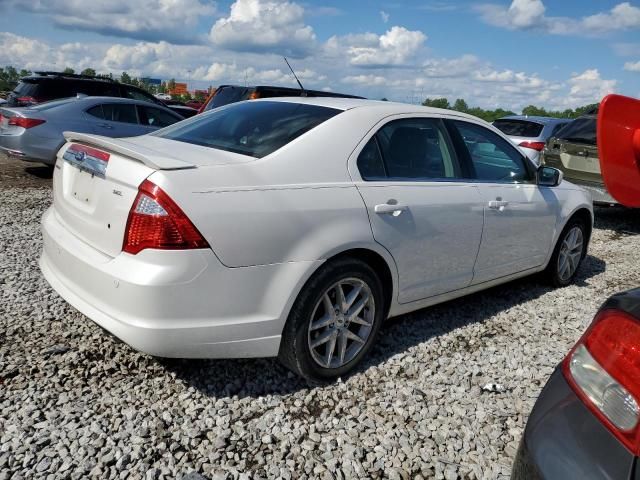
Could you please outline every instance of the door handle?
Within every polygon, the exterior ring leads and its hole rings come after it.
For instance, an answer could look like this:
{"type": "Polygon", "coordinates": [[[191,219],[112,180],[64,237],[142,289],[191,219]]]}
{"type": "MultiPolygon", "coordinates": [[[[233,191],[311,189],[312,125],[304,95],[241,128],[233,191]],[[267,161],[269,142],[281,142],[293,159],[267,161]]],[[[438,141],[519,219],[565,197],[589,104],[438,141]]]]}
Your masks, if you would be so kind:
{"type": "Polygon", "coordinates": [[[404,211],[408,209],[408,206],[400,204],[394,204],[386,203],[384,204],[379,204],[374,206],[375,213],[380,214],[391,214],[394,216],[398,216],[404,211]]]}
{"type": "Polygon", "coordinates": [[[490,209],[498,210],[499,211],[503,211],[505,208],[510,203],[507,201],[495,200],[487,202],[490,209]]]}
{"type": "Polygon", "coordinates": [[[108,129],[113,129],[113,126],[112,126],[108,124],[97,124],[101,127],[108,129]]]}

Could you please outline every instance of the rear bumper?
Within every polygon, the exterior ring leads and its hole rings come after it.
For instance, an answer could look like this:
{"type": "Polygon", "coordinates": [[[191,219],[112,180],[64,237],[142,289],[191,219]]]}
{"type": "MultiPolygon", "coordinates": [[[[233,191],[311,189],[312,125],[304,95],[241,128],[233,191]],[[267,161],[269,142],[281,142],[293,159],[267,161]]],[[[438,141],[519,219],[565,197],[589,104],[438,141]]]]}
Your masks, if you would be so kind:
{"type": "Polygon", "coordinates": [[[58,219],[52,206],[43,216],[42,225],[44,246],[40,262],[41,271],[48,282],[64,299],[96,323],[139,351],[161,357],[196,358],[224,358],[265,357],[277,355],[282,331],[291,302],[313,265],[303,262],[241,268],[227,268],[221,264],[210,249],[179,251],[144,250],[135,256],[123,253],[113,258],[106,256],[72,235],[58,219]]]}
{"type": "Polygon", "coordinates": [[[560,370],[556,369],[538,399],[527,424],[512,470],[512,480],[555,479],[595,479],[628,480],[632,478],[635,458],[595,417],[569,387],[560,370]]]}
{"type": "Polygon", "coordinates": [[[34,137],[30,134],[31,139],[28,142],[28,138],[23,134],[21,135],[0,135],[0,151],[9,157],[32,162],[44,163],[50,165],[54,165],[56,160],[56,154],[61,145],[62,139],[53,139],[42,137],[34,137]]]}

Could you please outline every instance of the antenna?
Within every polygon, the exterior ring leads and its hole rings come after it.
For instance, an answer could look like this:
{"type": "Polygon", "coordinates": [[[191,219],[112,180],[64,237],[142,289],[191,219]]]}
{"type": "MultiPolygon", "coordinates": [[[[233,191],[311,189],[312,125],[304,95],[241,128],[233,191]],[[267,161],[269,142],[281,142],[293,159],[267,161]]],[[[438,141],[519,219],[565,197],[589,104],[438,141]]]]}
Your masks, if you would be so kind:
{"type": "Polygon", "coordinates": [[[286,57],[283,57],[283,58],[294,77],[300,87],[301,90],[304,94],[305,90],[303,86],[292,68],[289,63],[286,57]]]}

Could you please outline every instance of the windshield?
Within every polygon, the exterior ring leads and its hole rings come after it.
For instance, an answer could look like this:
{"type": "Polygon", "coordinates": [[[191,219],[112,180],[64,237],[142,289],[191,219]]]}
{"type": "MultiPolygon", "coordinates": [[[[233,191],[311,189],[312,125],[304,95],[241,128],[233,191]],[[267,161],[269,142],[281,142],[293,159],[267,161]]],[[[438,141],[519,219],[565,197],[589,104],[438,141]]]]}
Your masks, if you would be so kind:
{"type": "Polygon", "coordinates": [[[225,87],[220,87],[206,107],[206,111],[240,101],[245,100],[248,95],[248,89],[244,87],[227,86],[225,87]]]}
{"type": "Polygon", "coordinates": [[[511,119],[502,119],[494,121],[493,125],[500,130],[506,135],[520,137],[530,137],[532,138],[539,137],[543,129],[543,125],[539,123],[530,121],[511,119]]]}
{"type": "Polygon", "coordinates": [[[151,135],[255,157],[261,158],[281,148],[298,137],[341,112],[341,110],[319,106],[286,102],[248,101],[233,104],[164,129],[151,135]]]}

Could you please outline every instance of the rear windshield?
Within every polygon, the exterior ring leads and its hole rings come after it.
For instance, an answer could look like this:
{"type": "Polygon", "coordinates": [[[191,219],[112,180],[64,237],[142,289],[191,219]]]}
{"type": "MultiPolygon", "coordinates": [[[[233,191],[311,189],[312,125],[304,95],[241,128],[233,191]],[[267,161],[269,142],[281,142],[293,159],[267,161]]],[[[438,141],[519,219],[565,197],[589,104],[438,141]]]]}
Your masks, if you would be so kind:
{"type": "Polygon", "coordinates": [[[557,133],[557,138],[573,143],[596,145],[596,116],[591,117],[581,117],[568,124],[557,133]]]}
{"type": "Polygon", "coordinates": [[[341,112],[340,110],[318,106],[285,102],[249,101],[234,104],[207,114],[198,116],[152,134],[160,137],[255,157],[261,158],[279,149],[301,135],[341,112]]]}
{"type": "Polygon", "coordinates": [[[248,97],[248,89],[243,87],[230,87],[223,87],[219,88],[207,106],[205,110],[209,110],[244,100],[248,97]]]}
{"type": "Polygon", "coordinates": [[[497,120],[492,124],[506,135],[520,137],[529,137],[533,138],[541,135],[544,126],[538,123],[524,120],[506,119],[497,120]]]}
{"type": "Polygon", "coordinates": [[[22,80],[24,81],[20,81],[13,91],[19,96],[25,96],[38,97],[38,83],[35,83],[22,80]]]}

